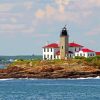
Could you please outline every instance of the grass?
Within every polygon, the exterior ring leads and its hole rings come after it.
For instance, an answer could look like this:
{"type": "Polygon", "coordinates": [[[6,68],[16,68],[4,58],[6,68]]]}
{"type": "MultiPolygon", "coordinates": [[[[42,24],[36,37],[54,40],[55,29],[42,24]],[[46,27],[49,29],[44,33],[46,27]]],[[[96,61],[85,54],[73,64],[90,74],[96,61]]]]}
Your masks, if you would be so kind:
{"type": "Polygon", "coordinates": [[[9,65],[9,67],[13,67],[16,66],[21,67],[27,69],[27,70],[31,68],[32,69],[36,70],[37,72],[37,70],[41,72],[42,71],[51,71],[58,70],[73,71],[93,71],[99,69],[100,69],[100,56],[96,56],[96,57],[87,58],[81,57],[83,58],[79,57],[78,59],[78,57],[74,59],[62,60],[20,60],[16,61],[9,65]]]}

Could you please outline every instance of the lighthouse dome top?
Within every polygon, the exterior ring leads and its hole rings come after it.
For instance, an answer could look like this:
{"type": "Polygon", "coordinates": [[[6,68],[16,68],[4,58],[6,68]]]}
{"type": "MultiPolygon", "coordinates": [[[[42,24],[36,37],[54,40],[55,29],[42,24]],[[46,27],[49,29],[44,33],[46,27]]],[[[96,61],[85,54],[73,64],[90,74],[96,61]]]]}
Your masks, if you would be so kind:
{"type": "Polygon", "coordinates": [[[66,27],[64,27],[61,32],[60,36],[68,36],[67,30],[66,27]]]}

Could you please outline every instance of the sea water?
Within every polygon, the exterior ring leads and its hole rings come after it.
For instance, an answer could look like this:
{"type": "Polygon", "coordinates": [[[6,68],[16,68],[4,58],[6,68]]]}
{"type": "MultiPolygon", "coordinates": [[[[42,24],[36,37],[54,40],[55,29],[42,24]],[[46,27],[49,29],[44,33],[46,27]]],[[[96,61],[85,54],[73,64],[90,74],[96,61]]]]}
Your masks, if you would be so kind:
{"type": "Polygon", "coordinates": [[[0,81],[0,100],[100,100],[100,79],[3,79],[1,80],[0,81]]]}

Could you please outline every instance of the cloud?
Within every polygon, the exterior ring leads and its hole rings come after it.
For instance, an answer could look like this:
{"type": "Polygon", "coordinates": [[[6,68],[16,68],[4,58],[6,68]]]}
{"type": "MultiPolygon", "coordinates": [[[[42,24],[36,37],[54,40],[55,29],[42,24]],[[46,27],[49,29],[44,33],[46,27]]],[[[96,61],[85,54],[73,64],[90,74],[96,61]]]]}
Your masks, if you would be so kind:
{"type": "Polygon", "coordinates": [[[40,9],[36,11],[38,12],[35,13],[36,18],[42,19],[43,17],[44,19],[45,13],[43,10],[40,9]]]}
{"type": "Polygon", "coordinates": [[[29,1],[30,2],[25,2],[21,4],[23,6],[28,10],[32,9],[33,5],[33,2],[29,1]]]}
{"type": "MultiPolygon", "coordinates": [[[[76,0],[78,1],[74,0],[54,0],[53,4],[51,3],[52,4],[48,3],[44,4],[44,6],[36,10],[35,15],[36,18],[34,19],[37,20],[41,20],[41,23],[45,23],[46,20],[46,23],[50,23],[53,24],[54,22],[61,23],[70,23],[68,24],[72,23],[76,24],[78,26],[83,25],[81,26],[86,25],[87,25],[87,26],[91,24],[89,23],[94,23],[94,20],[97,20],[96,16],[97,17],[99,12],[98,10],[99,8],[100,0],[76,0]],[[97,10],[98,12],[97,14],[97,10]]],[[[37,24],[39,24],[38,21],[37,22],[37,24]]]]}
{"type": "Polygon", "coordinates": [[[34,27],[26,27],[22,29],[21,28],[20,32],[25,33],[31,33],[31,35],[32,35],[34,31],[34,27]]]}
{"type": "Polygon", "coordinates": [[[17,13],[13,12],[15,13],[7,12],[6,13],[4,12],[2,13],[0,13],[0,18],[6,18],[11,17],[9,18],[14,17],[24,17],[24,14],[23,13],[19,13],[15,12],[17,13]]]}
{"type": "Polygon", "coordinates": [[[87,6],[92,6],[90,7],[95,6],[100,7],[100,0],[87,0],[87,4],[90,4],[87,6]]]}
{"type": "Polygon", "coordinates": [[[4,3],[0,3],[0,32],[7,33],[5,32],[9,33],[7,32],[12,33],[13,31],[13,34],[17,32],[21,33],[19,32],[28,33],[33,32],[33,28],[34,29],[31,23],[31,20],[33,16],[32,15],[34,14],[30,13],[28,14],[27,10],[30,10],[32,8],[33,4],[34,3],[30,1],[27,1],[23,2],[14,2],[4,3]],[[18,11],[15,10],[17,9],[18,11]],[[24,11],[23,9],[24,7],[24,11]]]}
{"type": "Polygon", "coordinates": [[[59,5],[68,5],[71,0],[54,0],[56,4],[57,3],[59,5]]]}
{"type": "Polygon", "coordinates": [[[23,8],[27,10],[33,9],[32,8],[33,6],[33,2],[31,1],[25,1],[23,2],[19,2],[11,3],[13,2],[7,3],[0,3],[0,12],[7,12],[11,11],[15,8],[18,7],[19,8],[23,8]]]}
{"type": "Polygon", "coordinates": [[[55,0],[56,5],[57,4],[59,8],[59,12],[64,13],[65,9],[66,6],[69,5],[69,4],[71,0],[55,0]]]}
{"type": "Polygon", "coordinates": [[[100,8],[100,0],[79,0],[79,2],[73,2],[75,3],[75,7],[79,9],[80,10],[91,10],[98,7],[100,8]]]}
{"type": "Polygon", "coordinates": [[[47,4],[45,8],[45,10],[39,9],[37,10],[35,14],[36,18],[43,19],[52,17],[56,12],[55,8],[51,6],[48,4],[47,4]]]}
{"type": "Polygon", "coordinates": [[[9,11],[15,6],[11,3],[1,3],[0,6],[0,12],[9,11]]]}
{"type": "Polygon", "coordinates": [[[79,14],[75,12],[66,11],[65,12],[63,8],[58,9],[48,4],[46,5],[44,10],[42,9],[38,9],[35,14],[37,21],[39,19],[43,20],[47,20],[46,19],[51,22],[52,20],[52,22],[57,21],[62,21],[60,22],[67,21],[71,21],[75,22],[80,19],[79,14]]]}
{"type": "Polygon", "coordinates": [[[56,12],[55,8],[49,5],[46,5],[45,10],[45,15],[48,17],[54,15],[56,12]]]}
{"type": "MultiPolygon", "coordinates": [[[[6,3],[0,4],[0,11],[2,11],[2,13],[0,13],[0,20],[1,18],[3,22],[6,22],[6,24],[0,24],[0,27],[1,31],[6,32],[14,32],[15,29],[17,32],[30,33],[34,32],[35,30],[36,25],[40,24],[40,22],[41,20],[41,23],[48,22],[54,23],[55,21],[60,22],[68,22],[81,23],[83,24],[85,22],[90,21],[93,14],[94,10],[90,9],[91,8],[95,6],[95,7],[99,7],[100,1],[100,0],[80,0],[76,1],[72,0],[53,0],[51,4],[47,2],[45,2],[42,6],[39,4],[42,1],[40,0],[35,0],[39,3],[37,5],[35,5],[39,7],[36,7],[36,12],[35,12],[30,9],[33,9],[35,3],[32,1],[28,1],[12,3],[6,3]],[[16,8],[18,8],[18,11],[16,11],[16,8]],[[32,12],[27,12],[30,11],[32,12]],[[34,16],[35,14],[35,18],[34,16]]],[[[0,21],[1,23],[1,19],[0,21]]]]}
{"type": "Polygon", "coordinates": [[[77,23],[81,23],[85,20],[86,20],[88,21],[90,16],[94,15],[93,14],[93,10],[92,10],[88,8],[88,10],[86,10],[84,6],[86,5],[84,4],[88,5],[90,4],[91,6],[91,4],[90,0],[89,1],[87,4],[86,0],[84,3],[80,2],[82,1],[76,2],[72,0],[55,0],[55,3],[57,6],[52,5],[48,4],[45,5],[45,7],[40,9],[40,8],[36,11],[35,15],[37,19],[41,19],[45,20],[47,19],[51,21],[69,21],[77,23]],[[82,7],[81,4],[83,4],[83,5],[82,7]]]}
{"type": "Polygon", "coordinates": [[[17,23],[17,18],[16,17],[12,17],[10,18],[12,23],[17,23]]]}
{"type": "Polygon", "coordinates": [[[0,31],[8,32],[11,31],[9,32],[14,31],[12,32],[17,31],[25,27],[25,25],[23,24],[0,24],[0,31]]]}

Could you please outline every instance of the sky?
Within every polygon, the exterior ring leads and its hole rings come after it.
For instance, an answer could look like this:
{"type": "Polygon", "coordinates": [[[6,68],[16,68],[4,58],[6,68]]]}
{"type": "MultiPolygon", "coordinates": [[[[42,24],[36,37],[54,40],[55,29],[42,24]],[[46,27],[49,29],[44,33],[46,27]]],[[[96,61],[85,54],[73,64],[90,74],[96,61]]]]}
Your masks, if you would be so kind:
{"type": "Polygon", "coordinates": [[[37,55],[42,55],[42,47],[46,44],[47,40],[50,43],[55,43],[53,42],[59,43],[59,36],[62,29],[66,24],[66,26],[68,31],[69,37],[70,42],[74,42],[73,41],[93,50],[98,51],[100,51],[100,0],[0,0],[0,55],[32,55],[33,53],[37,55]]]}

